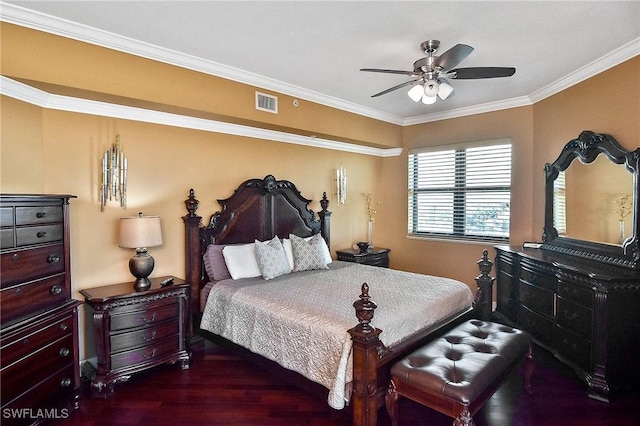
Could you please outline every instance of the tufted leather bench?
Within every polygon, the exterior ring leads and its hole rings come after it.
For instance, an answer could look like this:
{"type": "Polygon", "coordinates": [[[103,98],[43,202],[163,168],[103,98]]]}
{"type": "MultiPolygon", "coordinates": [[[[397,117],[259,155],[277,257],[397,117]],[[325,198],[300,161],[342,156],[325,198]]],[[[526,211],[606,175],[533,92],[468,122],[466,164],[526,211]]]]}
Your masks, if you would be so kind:
{"type": "Polygon", "coordinates": [[[474,425],[472,417],[484,404],[500,386],[504,379],[521,361],[525,360],[524,377],[524,386],[527,393],[531,394],[530,378],[533,371],[533,361],[530,335],[521,330],[495,323],[478,320],[470,320],[456,327],[444,335],[412,353],[391,367],[391,380],[386,398],[386,404],[393,426],[398,426],[398,400],[399,394],[454,418],[453,426],[474,425]]]}

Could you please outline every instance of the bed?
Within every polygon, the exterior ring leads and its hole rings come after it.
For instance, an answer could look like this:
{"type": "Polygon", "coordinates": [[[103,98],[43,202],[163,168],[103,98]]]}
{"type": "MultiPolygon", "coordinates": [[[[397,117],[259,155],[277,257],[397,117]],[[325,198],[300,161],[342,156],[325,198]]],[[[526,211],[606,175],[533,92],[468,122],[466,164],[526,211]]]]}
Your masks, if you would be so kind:
{"type": "Polygon", "coordinates": [[[320,201],[321,211],[316,214],[308,208],[311,201],[303,196],[293,183],[270,175],[262,179],[251,179],[242,183],[228,199],[218,200],[221,210],[211,215],[208,223],[202,225],[202,217],[196,213],[199,203],[192,188],[186,201],[187,215],[183,217],[186,234],[186,280],[191,283],[191,306],[202,334],[221,337],[304,377],[310,386],[320,384],[326,391],[327,402],[332,408],[353,410],[353,425],[376,425],[377,409],[383,405],[391,363],[468,318],[483,316],[490,305],[492,279],[488,275],[491,265],[486,252],[480,263],[482,273],[477,279],[478,291],[474,298],[465,284],[453,280],[345,262],[332,261],[330,255],[330,219],[329,202],[325,193],[320,201]]]}

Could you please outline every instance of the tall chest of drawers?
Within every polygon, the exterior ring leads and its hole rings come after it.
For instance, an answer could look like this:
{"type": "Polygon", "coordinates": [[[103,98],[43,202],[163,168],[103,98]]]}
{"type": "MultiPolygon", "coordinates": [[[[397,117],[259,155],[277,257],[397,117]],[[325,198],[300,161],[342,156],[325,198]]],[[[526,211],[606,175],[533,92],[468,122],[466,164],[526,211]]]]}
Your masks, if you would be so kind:
{"type": "Polygon", "coordinates": [[[80,387],[78,336],[78,301],[71,299],[69,222],[69,200],[74,197],[70,195],[17,195],[1,194],[0,199],[0,235],[1,239],[0,258],[0,365],[1,399],[3,421],[19,424],[38,423],[50,416],[63,417],[76,406],[80,387]]]}
{"type": "Polygon", "coordinates": [[[533,249],[520,250],[516,247],[498,246],[496,250],[497,306],[494,314],[498,320],[517,326],[530,332],[538,343],[553,352],[557,358],[573,368],[586,383],[589,395],[593,398],[608,401],[611,395],[619,391],[640,386],[640,283],[640,272],[533,249]]]}

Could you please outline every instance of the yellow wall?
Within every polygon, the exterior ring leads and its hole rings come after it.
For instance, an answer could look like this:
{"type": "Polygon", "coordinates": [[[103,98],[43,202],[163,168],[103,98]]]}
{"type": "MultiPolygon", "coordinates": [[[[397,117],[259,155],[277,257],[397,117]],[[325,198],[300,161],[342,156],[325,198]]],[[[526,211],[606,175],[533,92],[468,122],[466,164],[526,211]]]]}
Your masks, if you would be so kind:
{"type": "MultiPolygon", "coordinates": [[[[307,198],[318,200],[326,190],[332,199],[332,171],[342,164],[348,172],[347,206],[332,205],[332,252],[366,237],[366,212],[362,192],[372,192],[378,213],[374,231],[374,244],[391,248],[391,267],[411,271],[458,278],[475,289],[476,262],[487,245],[407,239],[407,152],[409,148],[508,137],[513,141],[512,221],[511,234],[513,244],[540,239],[543,215],[543,164],[554,160],[566,142],[586,129],[613,134],[627,149],[640,145],[639,104],[640,58],[636,58],[534,105],[407,127],[406,128],[304,101],[296,108],[288,96],[280,95],[280,115],[254,111],[254,87],[3,23],[1,29],[2,75],[64,86],[68,92],[77,89],[97,92],[96,97],[118,95],[167,108],[189,109],[227,121],[288,130],[300,134],[314,134],[379,147],[404,147],[400,157],[384,158],[112,118],[39,108],[7,97],[1,97],[1,191],[19,193],[68,193],[78,195],[71,205],[72,273],[75,296],[79,298],[78,289],[131,280],[127,262],[132,253],[117,246],[118,217],[142,212],[161,216],[165,244],[150,250],[157,261],[153,276],[171,274],[184,277],[183,201],[192,187],[201,203],[198,213],[206,219],[219,208],[215,200],[228,197],[241,181],[270,174],[293,181],[307,198]],[[110,205],[101,214],[98,198],[98,169],[101,155],[118,134],[129,161],[129,204],[126,210],[110,205]]],[[[316,211],[320,209],[316,201],[310,207],[316,211]]]]}

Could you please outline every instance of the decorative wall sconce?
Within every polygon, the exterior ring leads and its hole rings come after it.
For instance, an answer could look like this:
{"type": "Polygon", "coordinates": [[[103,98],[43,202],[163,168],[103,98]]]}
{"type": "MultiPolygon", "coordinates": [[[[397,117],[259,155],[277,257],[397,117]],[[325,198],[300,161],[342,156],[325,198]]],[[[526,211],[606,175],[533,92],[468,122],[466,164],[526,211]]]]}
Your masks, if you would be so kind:
{"type": "Polygon", "coordinates": [[[107,150],[103,156],[101,166],[101,179],[100,190],[101,212],[104,212],[104,208],[107,202],[112,200],[119,201],[120,207],[127,208],[127,159],[121,149],[119,135],[117,135],[115,143],[107,150]]]}
{"type": "Polygon", "coordinates": [[[345,205],[346,201],[347,184],[346,171],[342,165],[336,170],[336,183],[335,190],[336,198],[338,205],[345,205]]]}

